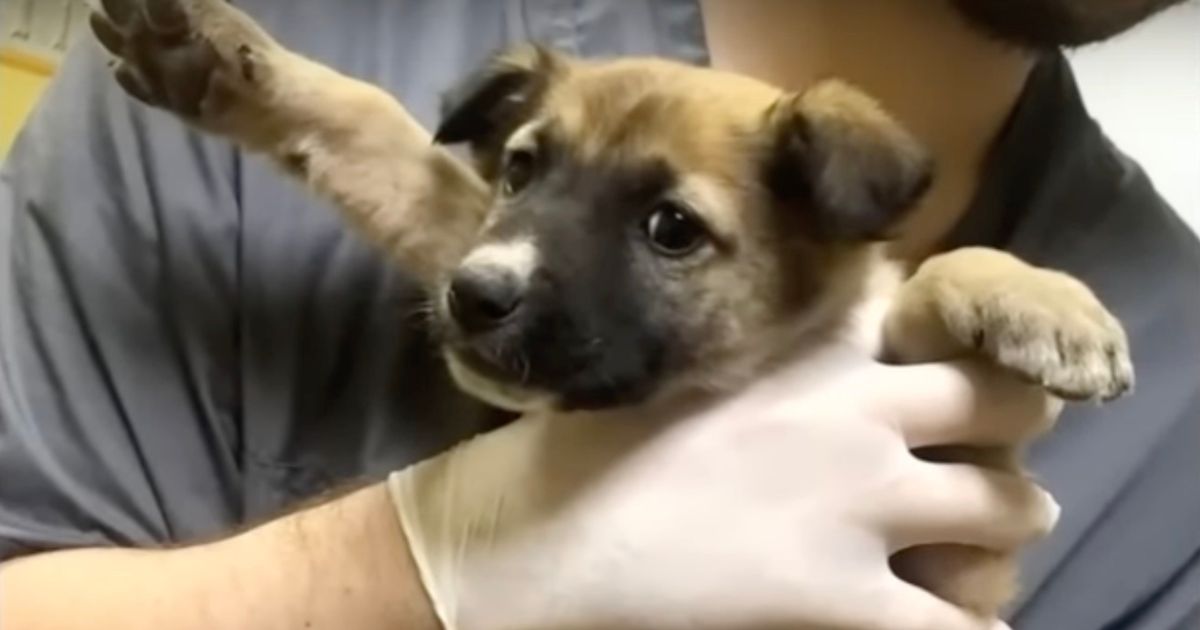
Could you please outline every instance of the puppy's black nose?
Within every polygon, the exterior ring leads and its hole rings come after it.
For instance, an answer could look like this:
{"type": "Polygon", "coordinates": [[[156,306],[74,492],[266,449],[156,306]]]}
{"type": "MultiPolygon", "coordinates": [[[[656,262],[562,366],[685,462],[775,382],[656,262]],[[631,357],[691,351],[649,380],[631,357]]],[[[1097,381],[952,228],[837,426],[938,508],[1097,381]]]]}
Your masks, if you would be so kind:
{"type": "Polygon", "coordinates": [[[465,333],[483,333],[496,328],[512,316],[520,306],[522,299],[522,286],[516,277],[503,271],[461,269],[452,277],[449,289],[448,304],[452,316],[465,333]]]}

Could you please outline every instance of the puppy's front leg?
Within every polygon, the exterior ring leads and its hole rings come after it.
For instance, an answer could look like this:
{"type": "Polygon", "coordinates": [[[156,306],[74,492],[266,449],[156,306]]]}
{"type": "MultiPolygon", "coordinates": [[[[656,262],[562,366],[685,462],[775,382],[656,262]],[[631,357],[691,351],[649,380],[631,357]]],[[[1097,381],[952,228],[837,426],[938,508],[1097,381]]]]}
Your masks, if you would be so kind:
{"type": "Polygon", "coordinates": [[[1117,320],[1084,284],[1064,273],[1033,267],[1005,252],[984,248],[963,248],[928,259],[901,288],[885,322],[885,348],[890,355],[904,363],[945,360],[979,353],[1064,399],[1106,401],[1122,395],[1132,386],[1134,378],[1125,331],[1117,320]]]}
{"type": "Polygon", "coordinates": [[[427,284],[457,261],[482,220],[488,201],[488,188],[469,167],[437,145],[401,104],[379,88],[348,77],[282,47],[245,14],[221,0],[104,0],[105,15],[92,15],[92,27],[103,46],[121,59],[115,77],[126,91],[143,102],[174,113],[200,129],[226,137],[252,151],[266,154],[291,174],[304,180],[320,195],[332,200],[354,225],[427,284]]]}
{"type": "MultiPolygon", "coordinates": [[[[900,289],[884,322],[884,353],[901,364],[947,360],[975,354],[982,355],[1061,398],[1073,400],[1110,400],[1130,389],[1134,379],[1125,331],[1085,285],[1065,274],[1031,266],[1006,253],[984,248],[963,248],[927,260],[900,289]]],[[[1015,555],[952,545],[913,548],[899,553],[893,560],[897,573],[951,601],[991,614],[1012,598],[1017,589],[1017,560],[1015,555]]],[[[929,455],[941,461],[963,461],[1019,472],[1017,452],[946,447],[929,455]]]]}

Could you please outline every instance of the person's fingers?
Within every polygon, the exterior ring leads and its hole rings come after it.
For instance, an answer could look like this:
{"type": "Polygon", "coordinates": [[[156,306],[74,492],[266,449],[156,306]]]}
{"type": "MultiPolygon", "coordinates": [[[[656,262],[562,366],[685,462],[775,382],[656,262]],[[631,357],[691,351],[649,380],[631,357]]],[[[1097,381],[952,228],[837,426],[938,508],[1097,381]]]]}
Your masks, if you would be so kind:
{"type": "Polygon", "coordinates": [[[875,619],[882,619],[884,624],[881,628],[892,630],[1011,630],[1004,622],[994,617],[984,617],[953,605],[918,587],[896,578],[889,581],[889,586],[878,600],[870,603],[871,616],[875,619]]]}
{"type": "Polygon", "coordinates": [[[1002,551],[1016,549],[1046,535],[1056,523],[1060,509],[1052,497],[1031,480],[1018,474],[992,470],[968,464],[939,464],[915,461],[910,473],[889,489],[888,496],[876,505],[893,551],[919,545],[946,543],[967,545],[1002,551]]]}
{"type": "Polygon", "coordinates": [[[875,412],[895,423],[911,448],[950,445],[992,446],[1020,444],[1046,431],[1054,423],[1063,404],[1036,386],[1024,382],[1009,372],[981,361],[969,360],[943,363],[902,366],[880,366],[876,384],[875,412]]]}

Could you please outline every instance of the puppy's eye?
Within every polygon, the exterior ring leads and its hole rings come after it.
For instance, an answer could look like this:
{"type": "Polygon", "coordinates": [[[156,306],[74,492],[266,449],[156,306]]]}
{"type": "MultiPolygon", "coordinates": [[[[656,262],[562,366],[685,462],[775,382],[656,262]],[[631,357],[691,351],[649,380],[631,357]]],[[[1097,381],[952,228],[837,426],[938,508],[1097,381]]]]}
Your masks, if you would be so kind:
{"type": "Polygon", "coordinates": [[[645,221],[643,227],[645,233],[655,250],[664,255],[674,257],[683,257],[693,252],[707,241],[707,230],[691,212],[677,204],[669,202],[661,202],[653,209],[645,221]]]}
{"type": "Polygon", "coordinates": [[[517,194],[527,186],[533,178],[535,163],[535,159],[532,151],[521,149],[510,152],[506,158],[502,175],[503,179],[502,185],[504,194],[509,196],[517,194]]]}

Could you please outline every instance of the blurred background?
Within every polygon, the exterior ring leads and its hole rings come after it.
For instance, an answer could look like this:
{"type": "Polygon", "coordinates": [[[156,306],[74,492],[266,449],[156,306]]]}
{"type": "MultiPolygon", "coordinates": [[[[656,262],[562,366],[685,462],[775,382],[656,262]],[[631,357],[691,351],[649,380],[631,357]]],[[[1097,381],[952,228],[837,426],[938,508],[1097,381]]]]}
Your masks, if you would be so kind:
{"type": "MultiPolygon", "coordinates": [[[[1160,15],[1116,39],[1070,53],[1085,97],[1093,114],[1118,145],[1142,164],[1160,191],[1192,226],[1200,231],[1200,2],[1194,1],[1160,15]]],[[[21,124],[54,71],[57,60],[75,38],[86,34],[86,4],[81,0],[0,0],[0,159],[5,154],[21,124]]]]}

